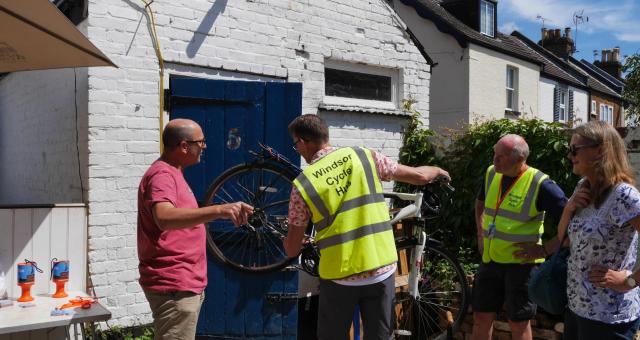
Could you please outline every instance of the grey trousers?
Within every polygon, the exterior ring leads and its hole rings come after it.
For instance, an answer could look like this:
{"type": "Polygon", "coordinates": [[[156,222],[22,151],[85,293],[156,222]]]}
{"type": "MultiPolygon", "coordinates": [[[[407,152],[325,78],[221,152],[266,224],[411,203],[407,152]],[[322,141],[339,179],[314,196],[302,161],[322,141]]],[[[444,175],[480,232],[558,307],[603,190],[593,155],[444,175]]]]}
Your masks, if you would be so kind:
{"type": "Polygon", "coordinates": [[[319,306],[318,317],[318,340],[342,340],[349,339],[349,332],[356,305],[359,305],[365,340],[389,340],[393,330],[392,322],[393,314],[393,303],[395,295],[395,275],[391,276],[383,281],[374,284],[363,286],[349,286],[341,285],[329,280],[320,280],[319,306]]]}

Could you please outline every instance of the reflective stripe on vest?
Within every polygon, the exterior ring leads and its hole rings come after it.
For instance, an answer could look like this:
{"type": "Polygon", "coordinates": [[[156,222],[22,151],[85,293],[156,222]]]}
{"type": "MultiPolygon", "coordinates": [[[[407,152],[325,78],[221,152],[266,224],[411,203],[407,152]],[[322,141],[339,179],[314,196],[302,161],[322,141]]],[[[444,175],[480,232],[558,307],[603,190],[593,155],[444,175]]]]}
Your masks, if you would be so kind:
{"type": "Polygon", "coordinates": [[[535,204],[541,183],[548,177],[537,169],[530,168],[512,184],[512,189],[504,194],[505,198],[500,207],[494,207],[498,201],[503,189],[501,185],[502,174],[497,174],[492,165],[487,171],[485,178],[485,203],[483,217],[483,229],[484,243],[483,262],[495,261],[501,263],[523,263],[528,261],[517,259],[513,256],[513,252],[518,250],[514,243],[525,242],[540,243],[543,229],[544,213],[537,210],[535,204]]]}
{"type": "Polygon", "coordinates": [[[373,157],[369,151],[361,148],[344,148],[335,150],[309,166],[293,181],[312,213],[312,219],[317,231],[316,240],[321,253],[320,264],[320,276],[324,279],[337,279],[380,267],[397,261],[397,255],[389,218],[388,208],[382,194],[382,186],[375,171],[373,157]]]}
{"type": "Polygon", "coordinates": [[[385,231],[390,229],[388,221],[363,226],[357,229],[352,230],[348,232],[331,236],[317,241],[317,246],[321,249],[347,242],[360,238],[364,236],[385,231]]]}
{"type": "Polygon", "coordinates": [[[488,230],[483,230],[483,236],[488,238],[492,238],[499,239],[511,242],[535,242],[537,243],[540,239],[540,235],[526,235],[510,234],[499,231],[494,231],[492,236],[488,230]]]}

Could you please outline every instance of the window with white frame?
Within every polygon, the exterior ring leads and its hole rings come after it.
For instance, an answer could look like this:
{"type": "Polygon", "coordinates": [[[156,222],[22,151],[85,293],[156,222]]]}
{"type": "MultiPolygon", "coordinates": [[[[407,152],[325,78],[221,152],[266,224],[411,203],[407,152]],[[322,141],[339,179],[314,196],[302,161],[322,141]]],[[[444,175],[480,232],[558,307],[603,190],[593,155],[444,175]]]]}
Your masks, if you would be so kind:
{"type": "Polygon", "coordinates": [[[489,36],[494,37],[495,35],[494,23],[495,13],[495,3],[485,0],[480,0],[480,32],[489,36]]]}
{"type": "Polygon", "coordinates": [[[613,125],[613,107],[609,105],[604,104],[600,104],[600,113],[599,117],[601,121],[604,121],[608,123],[613,125]]]}
{"type": "Polygon", "coordinates": [[[517,99],[518,69],[507,65],[506,72],[506,109],[512,111],[517,111],[517,99]]]}
{"type": "Polygon", "coordinates": [[[568,102],[568,97],[567,90],[565,89],[560,89],[558,95],[559,93],[559,115],[558,117],[559,121],[560,121],[564,122],[568,120],[567,112],[568,102]]]}
{"type": "Polygon", "coordinates": [[[592,100],[591,103],[591,113],[592,115],[596,115],[597,113],[597,104],[595,100],[592,100]]]}
{"type": "Polygon", "coordinates": [[[328,105],[351,106],[361,106],[386,109],[397,109],[399,83],[399,70],[395,69],[376,67],[371,66],[326,60],[325,63],[325,92],[323,100],[323,104],[328,105]]]}

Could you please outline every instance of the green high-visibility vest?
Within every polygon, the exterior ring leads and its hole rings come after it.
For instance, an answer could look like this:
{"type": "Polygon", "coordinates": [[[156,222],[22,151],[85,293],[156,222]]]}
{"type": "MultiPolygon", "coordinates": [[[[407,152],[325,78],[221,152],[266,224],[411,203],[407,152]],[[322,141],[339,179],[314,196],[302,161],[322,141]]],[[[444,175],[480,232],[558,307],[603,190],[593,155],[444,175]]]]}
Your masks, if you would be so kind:
{"type": "MultiPolygon", "coordinates": [[[[491,261],[499,263],[531,263],[532,261],[514,258],[513,252],[519,249],[514,244],[520,242],[530,242],[541,244],[541,237],[544,231],[544,212],[537,211],[536,202],[540,185],[549,176],[530,166],[513,184],[504,197],[498,209],[496,206],[502,191],[501,185],[503,175],[495,171],[494,166],[490,166],[487,170],[485,178],[485,203],[483,217],[483,239],[484,249],[482,257],[483,262],[487,263],[491,261]]],[[[545,259],[536,259],[534,263],[542,263],[545,259]]]]}
{"type": "Polygon", "coordinates": [[[320,250],[319,274],[322,279],[341,279],[352,275],[381,267],[397,261],[397,256],[393,233],[389,220],[389,212],[382,193],[382,186],[378,177],[372,154],[367,148],[340,148],[328,154],[316,162],[310,165],[294,180],[294,184],[311,211],[312,219],[317,231],[315,239],[320,250]]]}

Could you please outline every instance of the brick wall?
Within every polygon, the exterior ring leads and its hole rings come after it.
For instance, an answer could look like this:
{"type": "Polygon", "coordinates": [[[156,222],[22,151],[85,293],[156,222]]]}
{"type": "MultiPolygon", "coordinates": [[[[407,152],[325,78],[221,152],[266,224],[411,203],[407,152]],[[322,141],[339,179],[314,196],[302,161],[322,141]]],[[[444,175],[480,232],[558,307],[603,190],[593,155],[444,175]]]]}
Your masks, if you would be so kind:
{"type": "Polygon", "coordinates": [[[0,204],[75,203],[83,202],[79,170],[86,188],[87,170],[87,71],[83,69],[65,69],[59,70],[16,72],[9,74],[0,81],[0,160],[3,165],[0,169],[0,204]],[[76,121],[76,108],[73,101],[78,103],[76,121]],[[76,144],[76,131],[79,140],[76,144]]]}
{"type": "MultiPolygon", "coordinates": [[[[400,98],[411,98],[417,101],[415,108],[427,115],[429,96],[429,67],[404,32],[403,28],[382,0],[298,1],[277,0],[175,1],[159,0],[151,5],[156,15],[157,30],[165,61],[174,73],[200,74],[205,77],[218,78],[230,77],[244,79],[260,78],[303,83],[303,113],[316,113],[324,93],[324,60],[331,59],[399,70],[400,98]]],[[[138,181],[150,163],[158,157],[159,130],[158,125],[158,62],[153,48],[147,19],[139,1],[94,0],[89,3],[88,37],[117,64],[119,68],[89,68],[88,120],[89,202],[89,272],[97,294],[106,297],[105,302],[113,314],[114,324],[127,325],[151,322],[148,306],[137,281],[136,230],[136,194],[138,181]]],[[[401,140],[400,125],[405,119],[381,114],[325,112],[337,145],[350,143],[367,145],[396,157],[401,140]]]]}

